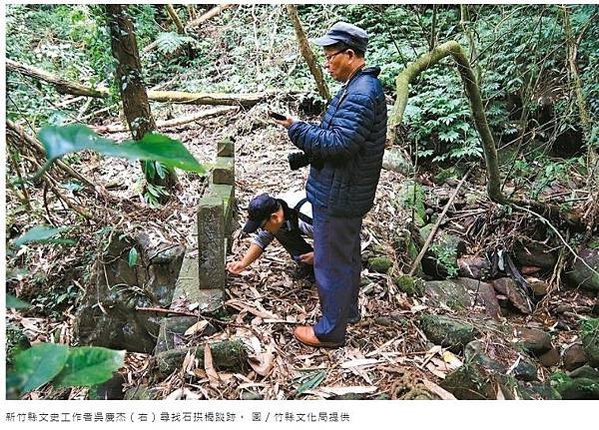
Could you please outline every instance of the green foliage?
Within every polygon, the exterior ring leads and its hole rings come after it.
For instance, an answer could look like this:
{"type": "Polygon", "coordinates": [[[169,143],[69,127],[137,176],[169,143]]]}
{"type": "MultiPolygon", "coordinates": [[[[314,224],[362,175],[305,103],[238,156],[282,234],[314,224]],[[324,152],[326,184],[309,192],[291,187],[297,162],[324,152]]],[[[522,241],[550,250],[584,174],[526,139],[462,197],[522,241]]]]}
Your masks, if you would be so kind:
{"type": "Polygon", "coordinates": [[[31,305],[21,300],[10,294],[6,294],[6,306],[7,308],[18,309],[22,309],[27,308],[31,305]]]}
{"type": "Polygon", "coordinates": [[[40,387],[55,378],[63,369],[67,361],[69,354],[68,346],[55,344],[39,344],[22,352],[14,358],[14,371],[20,378],[19,391],[26,393],[40,387]]]}
{"type": "Polygon", "coordinates": [[[14,360],[14,366],[7,377],[7,391],[23,394],[36,389],[45,384],[50,383],[55,386],[92,386],[104,382],[112,377],[113,372],[123,366],[124,358],[124,351],[116,351],[99,347],[72,347],[56,344],[42,343],[33,346],[17,355],[14,360]]]}
{"type": "Polygon", "coordinates": [[[39,131],[38,137],[45,147],[47,159],[51,162],[67,153],[89,149],[96,151],[104,155],[120,157],[131,159],[152,160],[159,161],[168,167],[200,173],[205,173],[205,170],[181,143],[180,141],[171,139],[166,136],[156,133],[148,133],[140,141],[130,141],[120,144],[108,139],[101,138],[87,127],[80,125],[73,125],[61,127],[46,127],[39,131]]]}
{"type": "Polygon", "coordinates": [[[164,32],[159,34],[156,38],[157,48],[162,54],[166,55],[175,53],[179,49],[189,44],[194,44],[195,39],[191,37],[182,35],[175,32],[164,32]]]}
{"type": "Polygon", "coordinates": [[[459,273],[459,268],[457,262],[457,246],[453,243],[444,241],[440,243],[434,243],[430,248],[430,252],[434,255],[437,265],[446,271],[448,278],[456,278],[459,273]]]}
{"type": "Polygon", "coordinates": [[[138,260],[138,252],[135,247],[132,247],[128,255],[128,264],[130,267],[134,267],[137,264],[138,260]]]}
{"type": "Polygon", "coordinates": [[[28,243],[48,243],[71,244],[76,243],[72,240],[66,239],[51,239],[54,237],[71,229],[67,227],[53,228],[44,225],[40,225],[32,228],[15,240],[12,245],[15,250],[28,243]]]}

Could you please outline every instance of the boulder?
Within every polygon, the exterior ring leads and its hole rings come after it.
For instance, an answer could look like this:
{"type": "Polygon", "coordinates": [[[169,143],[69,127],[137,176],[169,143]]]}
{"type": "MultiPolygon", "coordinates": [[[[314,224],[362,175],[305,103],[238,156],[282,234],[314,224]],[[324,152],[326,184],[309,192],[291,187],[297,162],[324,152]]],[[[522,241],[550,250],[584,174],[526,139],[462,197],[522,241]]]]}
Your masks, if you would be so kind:
{"type": "Polygon", "coordinates": [[[579,255],[580,259],[576,259],[570,271],[566,271],[566,278],[569,284],[574,287],[578,287],[599,292],[599,274],[592,272],[586,265],[590,266],[592,268],[597,272],[599,272],[599,239],[597,242],[597,248],[585,248],[579,251],[579,255]]]}
{"type": "Polygon", "coordinates": [[[558,365],[560,361],[560,354],[557,348],[553,348],[538,357],[542,365],[546,367],[550,367],[558,365]]]}
{"type": "Polygon", "coordinates": [[[599,319],[589,319],[582,322],[580,331],[582,344],[586,356],[590,365],[594,367],[599,367],[599,319]]]}
{"type": "Polygon", "coordinates": [[[491,284],[474,279],[466,278],[458,278],[457,282],[465,287],[470,293],[474,305],[478,305],[482,304],[485,308],[486,314],[494,318],[498,318],[501,314],[500,306],[496,296],[495,290],[491,284]]]}
{"type": "Polygon", "coordinates": [[[548,270],[553,268],[557,262],[558,255],[553,246],[544,244],[539,242],[530,242],[525,244],[520,242],[518,242],[513,249],[516,260],[519,262],[520,266],[533,266],[548,270]]]}
{"type": "Polygon", "coordinates": [[[428,339],[435,344],[447,347],[454,352],[458,352],[462,350],[464,346],[474,339],[477,332],[473,325],[459,319],[452,317],[440,315],[424,314],[420,320],[422,329],[428,339]]]}
{"type": "Polygon", "coordinates": [[[389,269],[393,266],[392,260],[386,257],[373,257],[368,260],[367,266],[370,271],[378,273],[387,273],[389,269]]]}
{"type": "Polygon", "coordinates": [[[527,352],[532,354],[538,357],[552,349],[553,347],[550,335],[542,330],[536,329],[534,328],[520,327],[516,329],[517,344],[527,352]]]}
{"type": "Polygon", "coordinates": [[[464,350],[465,362],[476,362],[491,372],[503,376],[509,373],[517,380],[529,381],[533,381],[537,380],[538,369],[533,360],[528,357],[513,350],[507,351],[505,347],[497,348],[495,344],[491,343],[487,344],[484,342],[475,340],[467,344],[464,350]],[[514,363],[505,363],[499,360],[504,360],[507,355],[511,356],[510,360],[514,363]],[[511,367],[515,364],[515,367],[511,367]]]}
{"type": "Polygon", "coordinates": [[[144,233],[132,238],[115,232],[105,252],[94,263],[89,285],[85,292],[77,311],[74,327],[75,334],[81,345],[92,345],[124,350],[149,353],[154,349],[162,315],[149,312],[136,311],[137,307],[168,307],[172,299],[176,280],[183,258],[183,247],[161,244],[161,251],[150,245],[149,239],[144,233]]]}
{"type": "Polygon", "coordinates": [[[425,284],[421,279],[412,277],[408,275],[401,275],[393,278],[394,283],[399,289],[401,291],[412,297],[413,296],[419,297],[424,294],[424,290],[425,284]]]}
{"type": "Polygon", "coordinates": [[[554,373],[551,378],[554,386],[564,400],[599,400],[599,378],[596,373],[591,372],[593,369],[588,366],[583,366],[583,371],[576,370],[579,372],[573,376],[558,372],[554,373]]]}
{"type": "Polygon", "coordinates": [[[575,343],[566,348],[563,354],[563,365],[566,370],[571,371],[582,366],[588,362],[587,357],[582,344],[580,343],[575,343]]]}
{"type": "Polygon", "coordinates": [[[400,173],[406,176],[412,172],[413,168],[412,162],[410,160],[407,156],[401,149],[396,147],[387,149],[384,152],[382,164],[383,169],[390,170],[395,172],[400,173]]]}
{"type": "Polygon", "coordinates": [[[441,387],[454,395],[457,399],[464,400],[475,400],[496,399],[498,394],[497,389],[498,385],[497,380],[493,373],[480,364],[474,363],[466,363],[454,371],[448,374],[444,380],[440,384],[441,387]]]}
{"type": "Polygon", "coordinates": [[[528,284],[532,290],[533,294],[537,297],[541,297],[547,294],[549,289],[549,284],[546,282],[540,279],[532,277],[527,277],[526,280],[528,284]]]}
{"type": "Polygon", "coordinates": [[[530,301],[524,292],[522,292],[514,280],[510,278],[501,278],[493,281],[492,284],[497,292],[507,297],[508,301],[512,304],[514,308],[525,314],[530,314],[532,311],[532,307],[530,301]]]}
{"type": "Polygon", "coordinates": [[[470,278],[478,280],[484,279],[488,274],[490,269],[490,265],[488,261],[485,257],[471,256],[461,256],[458,260],[459,275],[466,278],[470,278]]]}
{"type": "Polygon", "coordinates": [[[430,300],[434,304],[438,306],[443,305],[455,310],[463,310],[470,307],[472,302],[469,294],[465,287],[461,284],[452,280],[447,280],[443,281],[429,281],[425,283],[425,294],[430,300]]]}
{"type": "Polygon", "coordinates": [[[561,400],[562,398],[558,391],[547,382],[535,382],[537,381],[530,382],[518,381],[516,388],[517,392],[519,398],[525,400],[561,400]]]}

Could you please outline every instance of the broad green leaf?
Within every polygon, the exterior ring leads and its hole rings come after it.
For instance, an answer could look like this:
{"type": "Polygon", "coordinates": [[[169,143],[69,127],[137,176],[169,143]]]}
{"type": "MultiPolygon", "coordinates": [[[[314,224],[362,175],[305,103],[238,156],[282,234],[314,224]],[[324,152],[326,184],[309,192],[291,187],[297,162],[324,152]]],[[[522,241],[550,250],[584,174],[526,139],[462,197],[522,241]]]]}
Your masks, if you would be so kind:
{"type": "Polygon", "coordinates": [[[119,144],[111,140],[100,137],[87,127],[82,125],[70,125],[63,127],[45,127],[41,129],[38,135],[46,150],[46,157],[51,161],[68,153],[89,149],[96,151],[104,155],[134,159],[159,161],[168,167],[201,173],[205,172],[204,168],[179,141],[157,133],[148,133],[139,141],[129,141],[119,144]]]}
{"type": "Polygon", "coordinates": [[[31,391],[52,380],[55,376],[59,374],[65,365],[69,356],[69,350],[67,346],[57,344],[44,343],[35,345],[19,354],[15,357],[14,368],[15,373],[21,378],[22,384],[19,390],[24,393],[31,391]]]}
{"type": "Polygon", "coordinates": [[[76,347],[71,349],[67,362],[62,371],[54,380],[55,386],[90,386],[102,383],[111,378],[114,371],[123,366],[125,351],[117,351],[100,347],[76,347]]]}
{"type": "Polygon", "coordinates": [[[128,258],[128,263],[130,267],[132,267],[136,265],[138,260],[138,253],[135,247],[132,247],[129,253],[128,258]]]}
{"type": "Polygon", "coordinates": [[[47,242],[51,238],[56,235],[68,229],[67,227],[56,228],[52,228],[44,225],[40,225],[32,228],[15,240],[13,244],[14,248],[18,248],[27,243],[36,242],[47,242]]]}
{"type": "Polygon", "coordinates": [[[21,300],[10,294],[6,294],[6,308],[8,308],[21,309],[30,307],[30,304],[27,303],[21,300]]]}

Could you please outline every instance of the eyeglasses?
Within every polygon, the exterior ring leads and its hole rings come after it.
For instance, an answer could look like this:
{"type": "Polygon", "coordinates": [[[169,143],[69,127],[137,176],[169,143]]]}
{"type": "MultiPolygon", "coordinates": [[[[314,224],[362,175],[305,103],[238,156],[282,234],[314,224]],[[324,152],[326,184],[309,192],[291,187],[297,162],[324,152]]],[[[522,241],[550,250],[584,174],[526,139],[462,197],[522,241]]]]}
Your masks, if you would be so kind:
{"type": "Polygon", "coordinates": [[[330,63],[330,62],[333,58],[339,54],[343,53],[349,49],[350,48],[346,48],[328,56],[325,55],[325,59],[324,64],[330,63]]]}

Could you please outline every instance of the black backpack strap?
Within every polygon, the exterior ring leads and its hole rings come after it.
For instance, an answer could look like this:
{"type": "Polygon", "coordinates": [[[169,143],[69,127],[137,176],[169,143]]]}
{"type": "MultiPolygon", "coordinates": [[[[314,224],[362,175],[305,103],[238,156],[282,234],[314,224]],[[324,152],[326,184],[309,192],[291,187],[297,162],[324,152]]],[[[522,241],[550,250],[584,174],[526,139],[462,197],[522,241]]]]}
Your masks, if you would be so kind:
{"type": "Polygon", "coordinates": [[[309,200],[305,197],[302,199],[295,205],[294,210],[297,211],[298,217],[298,218],[312,226],[313,223],[313,219],[308,216],[302,213],[301,212],[301,207],[309,200]]]}

